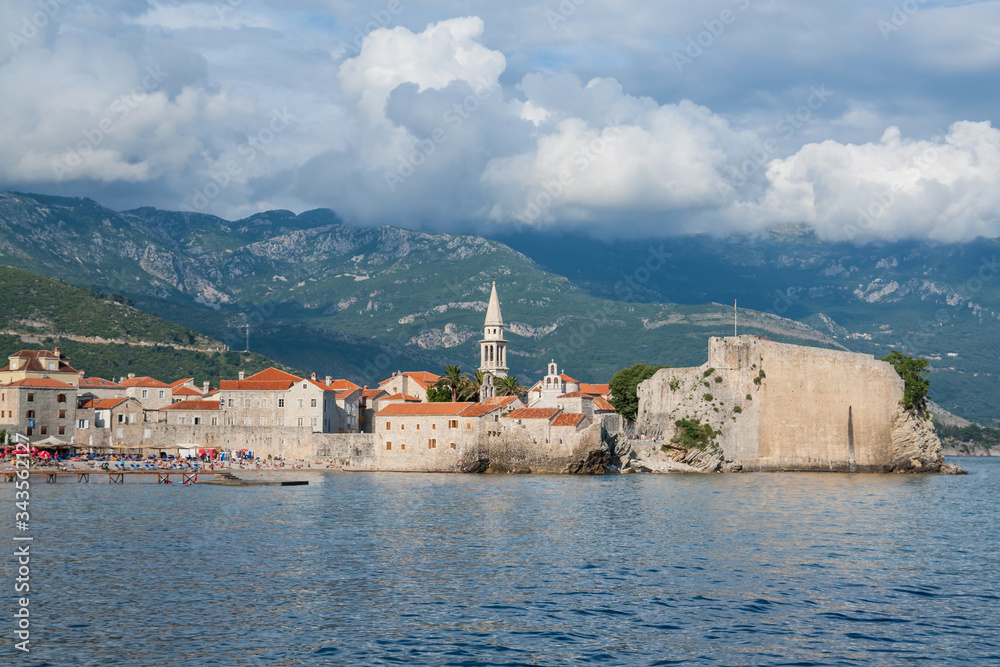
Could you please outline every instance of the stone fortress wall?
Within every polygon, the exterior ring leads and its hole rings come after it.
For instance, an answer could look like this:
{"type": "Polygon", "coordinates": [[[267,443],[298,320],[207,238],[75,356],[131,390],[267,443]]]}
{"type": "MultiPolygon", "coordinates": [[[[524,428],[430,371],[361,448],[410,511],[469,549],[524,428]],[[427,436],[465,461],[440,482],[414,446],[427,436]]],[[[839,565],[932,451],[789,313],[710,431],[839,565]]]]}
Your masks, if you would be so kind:
{"type": "Polygon", "coordinates": [[[666,443],[677,433],[676,421],[682,419],[700,420],[719,432],[715,439],[721,460],[729,469],[847,471],[934,470],[944,461],[929,422],[902,409],[904,383],[890,364],[868,355],[779,343],[752,336],[709,339],[708,363],[696,368],[662,369],[639,386],[638,431],[650,434],[662,434],[666,443]]]}

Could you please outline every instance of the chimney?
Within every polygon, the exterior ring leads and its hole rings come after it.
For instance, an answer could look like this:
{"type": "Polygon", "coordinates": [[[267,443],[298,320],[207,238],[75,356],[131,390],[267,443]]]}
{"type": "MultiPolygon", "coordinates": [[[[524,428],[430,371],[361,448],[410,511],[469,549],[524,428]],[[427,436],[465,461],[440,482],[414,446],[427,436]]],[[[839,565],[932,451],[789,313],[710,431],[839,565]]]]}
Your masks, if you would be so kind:
{"type": "Polygon", "coordinates": [[[54,349],[54,353],[57,358],[61,359],[61,350],[60,346],[55,346],[54,349]]]}
{"type": "Polygon", "coordinates": [[[329,376],[329,375],[325,377],[325,382],[327,386],[333,385],[332,384],[333,380],[332,376],[329,376]]]}
{"type": "Polygon", "coordinates": [[[128,379],[133,379],[136,377],[135,374],[136,373],[129,373],[128,375],[128,379]]]}
{"type": "Polygon", "coordinates": [[[203,394],[208,394],[210,390],[210,383],[206,380],[203,384],[203,394]]]}
{"type": "Polygon", "coordinates": [[[311,375],[311,380],[315,381],[317,378],[317,374],[314,372],[312,372],[311,375]]]}
{"type": "Polygon", "coordinates": [[[238,378],[241,381],[243,381],[245,377],[245,371],[241,371],[243,370],[239,371],[238,378]]]}

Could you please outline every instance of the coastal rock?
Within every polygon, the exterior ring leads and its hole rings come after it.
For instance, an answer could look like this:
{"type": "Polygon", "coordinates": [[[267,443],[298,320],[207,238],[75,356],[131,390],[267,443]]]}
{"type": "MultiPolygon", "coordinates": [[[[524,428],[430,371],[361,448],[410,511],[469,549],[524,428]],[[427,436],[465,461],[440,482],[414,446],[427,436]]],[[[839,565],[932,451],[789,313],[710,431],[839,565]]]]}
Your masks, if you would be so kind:
{"type": "Polygon", "coordinates": [[[567,469],[568,474],[579,474],[602,475],[606,473],[608,467],[612,465],[612,456],[610,452],[603,449],[590,451],[585,461],[584,459],[570,464],[567,469]]]}
{"type": "Polygon", "coordinates": [[[481,459],[474,460],[465,465],[462,472],[472,474],[479,474],[487,472],[490,465],[490,459],[486,458],[479,458],[481,459]]]}
{"type": "Polygon", "coordinates": [[[948,463],[944,463],[940,468],[938,472],[944,475],[964,475],[969,473],[955,464],[950,462],[948,463]]]}
{"type": "Polygon", "coordinates": [[[892,444],[890,470],[894,472],[939,472],[944,462],[940,440],[934,430],[930,415],[926,412],[921,413],[899,409],[892,419],[892,444]]]}

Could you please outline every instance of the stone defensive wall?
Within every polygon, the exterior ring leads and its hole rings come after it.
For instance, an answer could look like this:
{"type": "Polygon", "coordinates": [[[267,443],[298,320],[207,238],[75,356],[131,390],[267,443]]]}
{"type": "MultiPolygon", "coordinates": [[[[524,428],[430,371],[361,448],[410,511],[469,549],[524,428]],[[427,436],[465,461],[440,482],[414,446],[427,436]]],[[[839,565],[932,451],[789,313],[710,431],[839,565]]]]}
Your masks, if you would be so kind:
{"type": "Polygon", "coordinates": [[[686,419],[710,425],[716,433],[709,449],[716,449],[730,469],[756,470],[877,471],[936,468],[941,465],[940,444],[932,432],[928,435],[929,421],[902,410],[904,384],[891,365],[869,355],[773,342],[753,336],[709,339],[708,363],[696,368],[662,369],[639,386],[638,431],[661,436],[666,444],[680,432],[675,422],[686,419]]]}

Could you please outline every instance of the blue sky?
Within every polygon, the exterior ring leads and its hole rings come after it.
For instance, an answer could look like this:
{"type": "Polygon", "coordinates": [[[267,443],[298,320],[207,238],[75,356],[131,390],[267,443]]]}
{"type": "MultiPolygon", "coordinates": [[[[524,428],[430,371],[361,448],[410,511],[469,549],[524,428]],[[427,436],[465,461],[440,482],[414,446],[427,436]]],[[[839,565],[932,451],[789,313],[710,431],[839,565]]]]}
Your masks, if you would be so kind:
{"type": "Polygon", "coordinates": [[[494,2],[293,0],[141,1],[13,0],[0,7],[0,92],[0,188],[88,196],[116,209],[148,205],[238,218],[272,208],[332,208],[350,222],[475,232],[512,227],[581,229],[601,235],[658,236],[689,232],[755,231],[777,223],[806,222],[830,240],[926,239],[957,241],[1000,233],[1000,132],[994,127],[1000,78],[1000,2],[784,2],[779,0],[494,2]]]}

